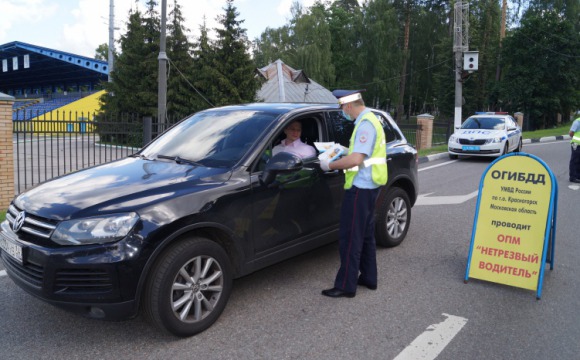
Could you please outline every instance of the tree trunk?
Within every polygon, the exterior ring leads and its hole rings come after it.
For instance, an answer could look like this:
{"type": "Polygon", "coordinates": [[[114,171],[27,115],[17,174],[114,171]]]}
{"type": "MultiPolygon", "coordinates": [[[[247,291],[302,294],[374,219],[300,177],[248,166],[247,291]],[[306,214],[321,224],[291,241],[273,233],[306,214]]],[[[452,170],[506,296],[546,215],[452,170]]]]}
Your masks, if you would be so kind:
{"type": "Polygon", "coordinates": [[[498,59],[496,71],[496,82],[499,82],[501,77],[501,51],[503,38],[505,37],[506,21],[507,4],[507,0],[503,0],[502,9],[501,25],[500,30],[500,38],[498,55],[498,59]]]}
{"type": "Polygon", "coordinates": [[[408,54],[409,43],[410,23],[410,4],[411,0],[407,0],[406,5],[406,10],[405,33],[404,41],[403,58],[403,62],[401,71],[399,93],[399,98],[397,107],[396,122],[400,122],[402,115],[404,112],[404,100],[406,83],[408,54]]]}

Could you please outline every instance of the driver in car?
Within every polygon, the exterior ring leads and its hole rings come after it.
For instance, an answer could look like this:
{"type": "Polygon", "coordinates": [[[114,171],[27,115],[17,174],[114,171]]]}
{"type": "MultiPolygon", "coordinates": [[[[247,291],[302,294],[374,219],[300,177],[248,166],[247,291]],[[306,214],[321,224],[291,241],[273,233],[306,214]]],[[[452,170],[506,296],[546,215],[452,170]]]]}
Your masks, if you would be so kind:
{"type": "Polygon", "coordinates": [[[284,130],[286,138],[282,140],[280,144],[276,145],[272,150],[272,154],[275,155],[281,152],[291,153],[302,158],[306,158],[313,157],[317,154],[315,148],[305,143],[300,139],[302,131],[302,125],[300,121],[297,120],[290,123],[284,130]]]}

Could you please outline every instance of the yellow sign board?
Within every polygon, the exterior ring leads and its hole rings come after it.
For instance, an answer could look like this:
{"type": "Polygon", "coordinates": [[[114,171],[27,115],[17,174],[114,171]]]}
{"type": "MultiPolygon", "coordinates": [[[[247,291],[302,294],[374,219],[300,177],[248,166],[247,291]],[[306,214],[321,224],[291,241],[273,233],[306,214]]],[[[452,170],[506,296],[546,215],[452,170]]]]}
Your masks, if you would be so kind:
{"type": "Polygon", "coordinates": [[[548,240],[554,241],[555,229],[555,212],[557,184],[549,168],[540,159],[528,154],[518,153],[504,156],[493,162],[484,173],[481,180],[479,195],[465,280],[470,277],[511,286],[537,291],[539,298],[548,240]]]}

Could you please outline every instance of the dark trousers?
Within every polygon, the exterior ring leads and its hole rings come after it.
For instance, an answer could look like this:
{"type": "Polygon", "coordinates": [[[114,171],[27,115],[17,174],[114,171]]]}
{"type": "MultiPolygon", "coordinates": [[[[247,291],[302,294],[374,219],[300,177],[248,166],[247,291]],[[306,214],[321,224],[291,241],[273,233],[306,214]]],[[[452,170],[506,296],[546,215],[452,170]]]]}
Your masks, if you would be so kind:
{"type": "Polygon", "coordinates": [[[347,190],[346,189],[341,211],[339,248],[341,264],[335,280],[335,288],[348,292],[355,293],[360,271],[360,279],[367,285],[377,285],[376,245],[374,234],[374,215],[375,203],[380,189],[360,189],[353,186],[347,190]]]}
{"type": "Polygon", "coordinates": [[[569,166],[569,170],[570,180],[576,179],[580,179],[580,144],[576,146],[576,150],[572,145],[571,148],[571,156],[569,166]]]}

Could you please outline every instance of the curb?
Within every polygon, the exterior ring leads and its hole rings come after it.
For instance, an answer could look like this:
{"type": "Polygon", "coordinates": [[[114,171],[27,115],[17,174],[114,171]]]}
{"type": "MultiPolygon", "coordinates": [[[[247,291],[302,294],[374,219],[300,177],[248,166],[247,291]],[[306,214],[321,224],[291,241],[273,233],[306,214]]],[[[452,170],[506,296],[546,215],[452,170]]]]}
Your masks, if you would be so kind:
{"type": "MultiPolygon", "coordinates": [[[[524,139],[522,144],[539,143],[550,142],[564,140],[569,140],[571,136],[567,135],[560,136],[552,136],[544,137],[536,139],[524,139]]],[[[448,158],[448,153],[444,152],[442,153],[434,154],[421,157],[417,160],[419,164],[437,160],[444,158],[448,158]]]]}
{"type": "Polygon", "coordinates": [[[562,140],[569,140],[571,136],[567,135],[564,135],[560,136],[553,136],[545,137],[537,139],[525,139],[523,140],[523,144],[535,143],[539,143],[555,141],[562,140]]]}

